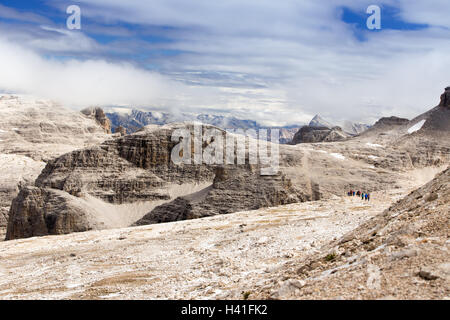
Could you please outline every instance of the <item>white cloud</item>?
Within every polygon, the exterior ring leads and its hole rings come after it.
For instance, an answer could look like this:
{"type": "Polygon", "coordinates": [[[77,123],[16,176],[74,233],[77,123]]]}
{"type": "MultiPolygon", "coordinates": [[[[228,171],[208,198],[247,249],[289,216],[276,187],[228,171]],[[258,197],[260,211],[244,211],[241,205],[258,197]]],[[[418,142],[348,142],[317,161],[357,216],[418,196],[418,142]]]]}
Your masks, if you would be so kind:
{"type": "Polygon", "coordinates": [[[74,60],[63,61],[51,59],[46,59],[31,51],[10,43],[0,38],[0,86],[3,90],[40,96],[56,100],[72,106],[83,106],[97,104],[101,105],[119,103],[139,104],[162,103],[170,93],[171,89],[176,89],[176,85],[172,84],[170,80],[158,74],[142,70],[125,63],[121,64],[114,64],[99,60],[78,61],[74,60]]]}

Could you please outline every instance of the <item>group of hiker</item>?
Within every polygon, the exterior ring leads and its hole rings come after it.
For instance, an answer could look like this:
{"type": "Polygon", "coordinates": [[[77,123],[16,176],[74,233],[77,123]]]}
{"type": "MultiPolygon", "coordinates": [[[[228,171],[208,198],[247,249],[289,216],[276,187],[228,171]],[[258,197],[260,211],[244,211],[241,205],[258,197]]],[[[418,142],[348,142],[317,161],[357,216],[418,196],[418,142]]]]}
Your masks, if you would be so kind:
{"type": "Polygon", "coordinates": [[[346,194],[349,196],[354,196],[361,197],[361,199],[366,201],[370,201],[370,194],[365,192],[358,191],[352,190],[351,190],[346,194]]]}

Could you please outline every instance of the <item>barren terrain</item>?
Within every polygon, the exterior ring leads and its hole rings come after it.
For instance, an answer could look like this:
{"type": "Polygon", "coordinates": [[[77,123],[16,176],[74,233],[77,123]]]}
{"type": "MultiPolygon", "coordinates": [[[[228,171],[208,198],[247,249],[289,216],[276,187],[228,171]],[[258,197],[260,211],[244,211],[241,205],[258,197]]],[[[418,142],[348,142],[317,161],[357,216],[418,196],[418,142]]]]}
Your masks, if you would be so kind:
{"type": "MultiPolygon", "coordinates": [[[[373,193],[371,201],[366,202],[357,197],[335,197],[331,199],[276,207],[192,220],[132,228],[86,232],[60,236],[50,236],[10,241],[0,243],[0,299],[218,299],[243,298],[243,292],[249,292],[252,299],[252,290],[268,285],[272,275],[277,274],[290,261],[318,252],[320,247],[352,230],[375,215],[380,213],[417,186],[415,175],[423,176],[427,173],[422,170],[404,176],[401,188],[373,193]]],[[[427,174],[431,178],[435,170],[427,174]]]]}

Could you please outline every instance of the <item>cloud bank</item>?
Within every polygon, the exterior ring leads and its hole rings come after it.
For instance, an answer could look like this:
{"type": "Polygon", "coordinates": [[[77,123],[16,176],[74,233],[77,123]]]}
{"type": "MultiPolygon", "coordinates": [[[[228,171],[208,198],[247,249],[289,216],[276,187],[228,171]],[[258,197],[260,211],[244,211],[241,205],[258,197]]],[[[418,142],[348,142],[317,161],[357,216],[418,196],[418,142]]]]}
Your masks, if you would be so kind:
{"type": "MultiPolygon", "coordinates": [[[[270,124],[289,124],[307,122],[316,112],[333,121],[348,119],[370,123],[382,116],[398,115],[411,118],[437,104],[440,93],[449,84],[450,56],[450,25],[445,13],[449,6],[448,1],[435,0],[431,2],[383,1],[378,5],[395,7],[398,12],[395,18],[405,22],[423,24],[428,27],[415,30],[383,29],[379,32],[361,31],[358,26],[342,19],[342,7],[365,16],[365,10],[373,1],[330,0],[326,3],[308,0],[303,1],[233,0],[220,2],[212,1],[157,0],[147,1],[82,0],[77,2],[83,10],[83,30],[75,32],[65,30],[62,25],[31,12],[19,12],[11,8],[0,7],[0,18],[28,20],[11,29],[8,22],[0,22],[0,89],[37,95],[57,100],[72,106],[125,104],[133,106],[232,114],[270,124]],[[356,32],[363,33],[365,40],[357,39],[356,32]]],[[[64,8],[65,1],[48,1],[56,8],[64,8]]]]}

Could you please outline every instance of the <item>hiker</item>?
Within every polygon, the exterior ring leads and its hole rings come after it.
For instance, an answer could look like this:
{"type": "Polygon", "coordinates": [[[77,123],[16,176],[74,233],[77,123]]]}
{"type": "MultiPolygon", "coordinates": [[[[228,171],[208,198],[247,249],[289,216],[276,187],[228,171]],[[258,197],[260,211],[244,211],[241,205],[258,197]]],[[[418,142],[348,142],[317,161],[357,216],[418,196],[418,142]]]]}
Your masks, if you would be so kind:
{"type": "Polygon", "coordinates": [[[355,196],[355,191],[353,191],[353,196],[355,196]]]}
{"type": "Polygon", "coordinates": [[[364,191],[361,195],[361,200],[364,200],[364,195],[365,195],[364,191]]]}
{"type": "Polygon", "coordinates": [[[367,201],[370,201],[370,194],[367,194],[367,201]]]}
{"type": "Polygon", "coordinates": [[[359,197],[361,194],[362,193],[358,190],[356,195],[359,197]]]}
{"type": "Polygon", "coordinates": [[[366,192],[365,196],[365,200],[368,200],[368,194],[366,192]]]}

